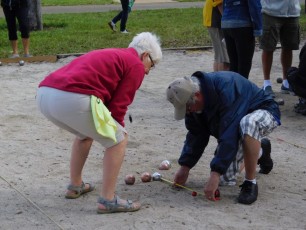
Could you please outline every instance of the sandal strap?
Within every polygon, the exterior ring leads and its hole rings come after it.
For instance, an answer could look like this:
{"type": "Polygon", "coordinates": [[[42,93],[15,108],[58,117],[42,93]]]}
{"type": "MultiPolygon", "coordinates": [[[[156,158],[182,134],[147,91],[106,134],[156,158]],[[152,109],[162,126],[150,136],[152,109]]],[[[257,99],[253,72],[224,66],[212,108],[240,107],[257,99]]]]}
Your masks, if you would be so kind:
{"type": "Polygon", "coordinates": [[[118,200],[120,200],[120,197],[116,195],[115,196],[113,200],[107,200],[102,197],[99,197],[97,202],[105,206],[106,209],[110,211],[115,211],[121,209],[127,209],[125,210],[133,209],[133,205],[132,207],[133,202],[130,200],[126,200],[126,204],[124,204],[118,203],[118,200]]]}
{"type": "Polygon", "coordinates": [[[85,184],[82,180],[82,184],[80,186],[76,186],[71,184],[69,184],[67,188],[68,190],[76,192],[78,194],[83,192],[85,188],[85,184]]]}

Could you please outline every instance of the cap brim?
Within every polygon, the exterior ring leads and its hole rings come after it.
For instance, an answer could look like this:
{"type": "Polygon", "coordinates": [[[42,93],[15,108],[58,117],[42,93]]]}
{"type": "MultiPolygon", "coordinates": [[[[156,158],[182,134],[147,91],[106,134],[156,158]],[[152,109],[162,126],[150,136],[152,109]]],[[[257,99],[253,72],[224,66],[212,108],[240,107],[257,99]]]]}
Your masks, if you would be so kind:
{"type": "Polygon", "coordinates": [[[186,112],[186,105],[182,105],[184,106],[180,106],[179,108],[175,108],[174,114],[174,118],[177,120],[181,120],[185,118],[186,112]]]}

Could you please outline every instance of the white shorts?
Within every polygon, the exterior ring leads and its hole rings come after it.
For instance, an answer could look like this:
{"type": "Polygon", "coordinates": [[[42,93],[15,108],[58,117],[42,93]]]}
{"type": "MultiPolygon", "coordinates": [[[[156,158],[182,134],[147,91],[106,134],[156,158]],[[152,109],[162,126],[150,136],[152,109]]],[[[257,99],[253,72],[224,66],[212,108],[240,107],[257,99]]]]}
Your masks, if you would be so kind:
{"type": "Polygon", "coordinates": [[[98,142],[106,148],[113,146],[124,140],[124,134],[128,132],[116,121],[117,129],[116,135],[117,143],[110,139],[104,137],[97,132],[95,127],[92,113],[91,108],[90,95],[81,94],[68,92],[52,88],[46,87],[39,87],[37,94],[37,104],[42,114],[46,117],[52,122],[59,127],[64,129],[74,134],[82,140],[88,137],[98,142]]]}

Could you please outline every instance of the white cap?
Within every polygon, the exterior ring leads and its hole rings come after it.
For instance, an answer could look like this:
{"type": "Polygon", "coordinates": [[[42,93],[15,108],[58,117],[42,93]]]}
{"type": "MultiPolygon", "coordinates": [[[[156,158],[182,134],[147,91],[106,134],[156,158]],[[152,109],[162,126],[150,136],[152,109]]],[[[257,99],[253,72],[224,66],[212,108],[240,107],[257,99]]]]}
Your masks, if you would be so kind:
{"type": "Polygon", "coordinates": [[[190,77],[184,77],[171,82],[166,91],[167,99],[170,103],[172,103],[175,109],[174,113],[174,117],[176,120],[180,120],[185,118],[186,110],[186,104],[191,97],[194,92],[194,84],[191,79],[190,77]]]}

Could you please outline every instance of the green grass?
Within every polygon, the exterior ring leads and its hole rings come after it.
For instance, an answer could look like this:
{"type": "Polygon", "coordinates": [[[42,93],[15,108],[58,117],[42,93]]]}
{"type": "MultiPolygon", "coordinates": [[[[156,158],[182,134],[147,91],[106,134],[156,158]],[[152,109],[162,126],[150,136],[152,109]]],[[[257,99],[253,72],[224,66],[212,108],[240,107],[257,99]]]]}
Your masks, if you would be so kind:
{"type": "MultiPolygon", "coordinates": [[[[99,5],[108,4],[112,4],[115,2],[112,0],[43,0],[41,1],[43,6],[53,6],[57,5],[59,6],[76,5],[99,5]]],[[[201,0],[177,0],[177,2],[198,2],[201,0]]],[[[137,0],[136,1],[137,3],[137,0]]]]}
{"type": "MultiPolygon", "coordinates": [[[[133,37],[138,33],[145,31],[149,31],[157,34],[161,39],[163,48],[189,46],[198,46],[207,45],[209,41],[207,32],[202,25],[202,9],[193,8],[191,9],[172,9],[156,10],[134,11],[129,15],[128,24],[127,28],[130,30],[130,34],[113,33],[110,29],[107,24],[114,15],[119,12],[116,11],[101,13],[66,14],[48,15],[43,16],[44,31],[32,31],[30,41],[31,42],[30,49],[32,54],[37,55],[42,55],[66,53],[80,53],[89,51],[95,49],[110,47],[127,47],[133,37]]],[[[0,23],[0,57],[4,57],[8,56],[11,50],[7,38],[7,33],[5,21],[3,19],[0,23]]],[[[118,23],[117,27],[121,26],[118,23]]],[[[19,46],[21,50],[21,44],[19,46]]]]}
{"type": "Polygon", "coordinates": [[[59,6],[76,5],[97,5],[112,4],[113,2],[113,0],[43,0],[41,1],[43,6],[59,6]]]}
{"type": "MultiPolygon", "coordinates": [[[[110,29],[107,24],[114,15],[119,12],[115,11],[98,13],[66,14],[51,14],[43,16],[44,31],[31,31],[30,46],[30,50],[33,55],[46,55],[76,53],[82,53],[96,49],[112,47],[127,47],[133,37],[138,33],[148,31],[155,33],[161,38],[162,48],[169,48],[190,47],[211,45],[210,39],[206,29],[202,26],[202,8],[190,8],[186,9],[139,10],[133,11],[129,16],[127,27],[131,33],[129,34],[113,33],[110,29]]],[[[5,20],[0,20],[0,57],[5,57],[9,56],[11,49],[7,36],[7,30],[5,20]]],[[[304,10],[300,18],[302,40],[306,40],[306,18],[304,10]]],[[[22,52],[21,42],[19,42],[19,48],[22,52]]],[[[121,26],[118,23],[117,27],[121,26]]]]}

